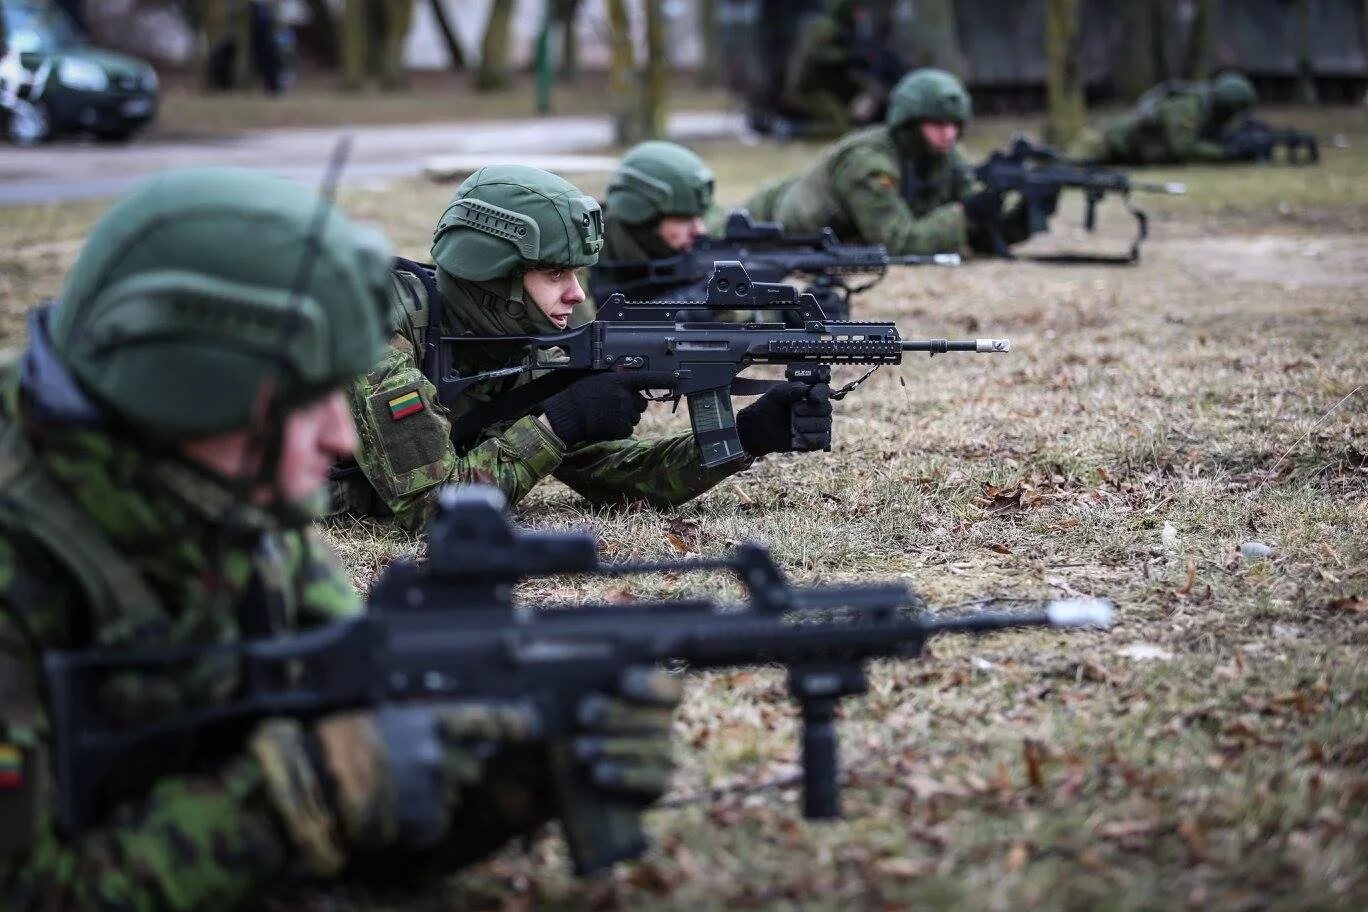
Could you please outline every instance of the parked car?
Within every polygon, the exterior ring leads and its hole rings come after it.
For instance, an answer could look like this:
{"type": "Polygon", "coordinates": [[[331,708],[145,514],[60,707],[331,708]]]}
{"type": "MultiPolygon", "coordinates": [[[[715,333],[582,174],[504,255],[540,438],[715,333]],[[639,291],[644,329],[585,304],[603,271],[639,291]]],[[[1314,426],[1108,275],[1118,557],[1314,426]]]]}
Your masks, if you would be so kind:
{"type": "Polygon", "coordinates": [[[0,62],[0,107],[6,114],[6,133],[13,143],[32,146],[60,133],[86,133],[107,141],[124,141],[155,118],[158,105],[158,79],[152,65],[138,58],[93,47],[63,9],[43,0],[0,0],[0,26],[4,28],[3,58],[0,62]]]}

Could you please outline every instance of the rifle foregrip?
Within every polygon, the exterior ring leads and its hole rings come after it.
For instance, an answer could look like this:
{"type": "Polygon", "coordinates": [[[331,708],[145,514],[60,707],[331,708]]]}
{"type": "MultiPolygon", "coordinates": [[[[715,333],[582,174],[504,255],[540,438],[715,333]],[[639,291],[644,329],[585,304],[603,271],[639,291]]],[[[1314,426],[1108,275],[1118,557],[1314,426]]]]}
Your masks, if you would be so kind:
{"type": "Polygon", "coordinates": [[[587,781],[569,743],[559,743],[550,747],[550,765],[563,832],[576,875],[583,876],[607,869],[618,862],[633,859],[643,854],[650,846],[641,826],[641,807],[627,803],[608,800],[587,781]]]}
{"type": "Polygon", "coordinates": [[[729,387],[720,387],[689,394],[687,398],[693,435],[700,451],[700,464],[702,468],[709,469],[746,456],[736,429],[735,418],[729,387]]]}

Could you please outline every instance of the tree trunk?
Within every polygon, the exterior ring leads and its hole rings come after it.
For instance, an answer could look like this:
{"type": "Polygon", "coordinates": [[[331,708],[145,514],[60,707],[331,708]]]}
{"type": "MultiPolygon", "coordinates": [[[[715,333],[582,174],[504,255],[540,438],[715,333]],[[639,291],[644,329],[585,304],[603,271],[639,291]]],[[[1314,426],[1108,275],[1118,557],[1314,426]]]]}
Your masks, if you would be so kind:
{"type": "Polygon", "coordinates": [[[610,84],[613,98],[615,143],[622,146],[636,144],[642,137],[640,95],[637,86],[630,20],[624,0],[605,0],[608,8],[611,34],[610,84]]]}
{"type": "Polygon", "coordinates": [[[1218,0],[1197,0],[1195,16],[1191,26],[1188,45],[1188,56],[1185,74],[1188,79],[1203,81],[1211,78],[1213,69],[1215,38],[1217,32],[1218,0]]]}
{"type": "Polygon", "coordinates": [[[1117,93],[1125,101],[1133,101],[1157,81],[1157,70],[1154,50],[1156,43],[1155,27],[1156,7],[1154,0],[1120,0],[1123,36],[1115,66],[1117,93]]]}
{"type": "Polygon", "coordinates": [[[450,56],[450,69],[454,71],[463,71],[466,67],[465,56],[455,32],[446,14],[442,0],[430,0],[430,7],[439,32],[450,56]]]}
{"type": "Polygon", "coordinates": [[[1319,100],[1314,78],[1313,26],[1310,0],[1300,0],[1296,3],[1297,29],[1297,80],[1299,101],[1306,104],[1316,104],[1319,100]]]}
{"type": "Polygon", "coordinates": [[[340,39],[337,18],[327,0],[305,0],[310,16],[310,21],[294,30],[300,50],[329,69],[337,69],[340,65],[340,39]]]}
{"type": "Polygon", "coordinates": [[[1047,143],[1062,147],[1075,138],[1082,129],[1085,113],[1079,14],[1079,0],[1048,0],[1046,11],[1047,107],[1045,135],[1047,143]]]}
{"type": "Polygon", "coordinates": [[[575,26],[581,6],[581,0],[555,0],[554,7],[557,24],[559,28],[560,44],[559,75],[561,80],[568,83],[576,82],[580,74],[578,47],[575,31],[575,26]]]}
{"type": "Polygon", "coordinates": [[[645,88],[642,99],[642,126],[648,138],[659,139],[665,137],[667,111],[666,100],[670,65],[666,36],[666,27],[663,9],[663,0],[644,0],[646,19],[646,35],[647,43],[645,67],[645,88]]]}
{"type": "Polygon", "coordinates": [[[381,0],[382,5],[383,23],[377,57],[377,69],[381,87],[386,90],[397,90],[406,87],[407,77],[403,62],[404,46],[412,22],[413,0],[381,0]]]}
{"type": "Polygon", "coordinates": [[[956,27],[955,6],[953,0],[922,0],[916,5],[917,15],[913,24],[912,47],[912,65],[935,67],[960,75],[964,73],[964,61],[959,49],[956,27]]]}
{"type": "Polygon", "coordinates": [[[341,28],[340,56],[341,68],[341,88],[345,91],[361,91],[366,81],[369,34],[368,0],[345,0],[341,28]]]}
{"type": "Polygon", "coordinates": [[[507,63],[512,16],[515,4],[514,0],[493,0],[489,10],[489,14],[481,46],[481,60],[475,76],[474,88],[479,91],[487,91],[499,89],[508,85],[509,76],[507,63]]]}
{"type": "Polygon", "coordinates": [[[720,53],[716,20],[717,8],[717,0],[702,0],[698,5],[699,29],[702,52],[701,67],[698,76],[699,85],[703,87],[713,87],[721,82],[720,65],[720,53]]]}

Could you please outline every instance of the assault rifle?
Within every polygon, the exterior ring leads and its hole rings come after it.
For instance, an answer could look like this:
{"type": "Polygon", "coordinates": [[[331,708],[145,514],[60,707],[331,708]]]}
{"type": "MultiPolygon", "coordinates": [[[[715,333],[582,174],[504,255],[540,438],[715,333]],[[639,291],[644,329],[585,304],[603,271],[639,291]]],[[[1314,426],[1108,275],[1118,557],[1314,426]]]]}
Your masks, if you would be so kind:
{"type": "Polygon", "coordinates": [[[54,740],[56,820],[67,833],[90,826],[120,800],[144,793],[154,781],[237,751],[256,722],[281,715],[307,719],[339,710],[399,701],[506,701],[533,708],[548,746],[559,814],[577,872],[589,873],[646,850],[637,808],[611,803],[590,784],[562,746],[577,732],[576,709],[587,695],[612,691],[625,668],[679,661],[696,670],[773,663],[787,667],[789,692],[801,708],[804,812],[815,819],[840,816],[835,716],[839,699],[866,691],[865,665],[873,658],[916,658],[928,638],[942,632],[979,633],[1017,627],[1109,626],[1112,606],[1100,600],[1047,601],[1034,612],[972,612],[944,617],[920,612],[921,601],[902,583],[798,587],[790,584],[765,548],[745,544],[729,558],[653,563],[600,564],[594,537],[581,532],[525,531],[509,523],[496,488],[448,488],[439,495],[426,564],[396,560],[376,584],[366,613],[326,627],[285,637],[195,648],[47,653],[43,659],[54,740]],[[559,574],[613,576],[722,569],[737,574],[746,596],[742,604],[726,606],[698,598],[568,606],[513,603],[515,584],[559,574]],[[222,704],[170,713],[156,724],[120,728],[100,699],[103,684],[124,673],[174,680],[201,661],[236,668],[241,687],[222,704]]]}
{"type": "Polygon", "coordinates": [[[545,373],[452,421],[451,438],[459,444],[477,438],[481,430],[506,419],[528,414],[544,401],[582,377],[597,371],[632,371],[657,381],[655,401],[686,401],[704,469],[746,457],[735,427],[732,396],[759,396],[776,383],[737,376],[754,364],[786,365],[786,378],[815,385],[830,383],[832,365],[870,365],[865,375],[830,393],[837,401],[865,382],[879,366],[901,363],[904,352],[966,352],[997,353],[1010,351],[1010,340],[903,340],[892,322],[844,322],[827,319],[814,297],[786,284],[753,282],[741,262],[717,262],[709,284],[706,302],[649,301],[635,302],[618,293],[601,302],[596,321],[559,334],[518,336],[432,336],[439,402],[447,405],[475,384],[531,372],[545,373]],[[796,313],[801,327],[777,323],[728,323],[715,318],[734,311],[751,311],[796,313]],[[462,375],[454,365],[478,361],[454,356],[462,347],[486,363],[502,360],[507,366],[462,375]]]}
{"type": "Polygon", "coordinates": [[[690,251],[651,261],[601,261],[591,270],[590,291],[600,303],[616,292],[631,298],[659,297],[674,293],[677,288],[705,283],[717,262],[740,261],[755,282],[781,282],[794,273],[813,278],[818,288],[831,290],[822,301],[825,314],[832,319],[848,319],[850,295],[869,289],[882,280],[890,267],[925,265],[956,266],[961,262],[957,253],[890,255],[882,244],[843,244],[830,227],[811,233],[787,233],[780,223],[754,221],[745,209],[731,211],[721,237],[702,237],[690,251]],[[870,276],[855,288],[847,284],[848,276],[870,276]]]}
{"type": "MultiPolygon", "coordinates": [[[[1132,191],[1172,194],[1186,194],[1185,184],[1137,182],[1124,173],[1075,163],[1049,148],[1033,144],[1027,137],[1017,135],[1006,152],[996,151],[974,170],[975,177],[989,190],[1001,195],[1013,190],[1020,194],[1028,232],[1033,235],[1047,230],[1058,194],[1064,188],[1082,189],[1085,195],[1085,229],[1091,233],[1096,227],[1096,205],[1110,193],[1119,194],[1137,223],[1137,234],[1127,256],[1062,255],[1034,258],[1057,262],[1130,263],[1138,261],[1140,246],[1148,234],[1148,215],[1130,201],[1132,191]]],[[[1002,222],[999,218],[985,227],[993,252],[998,256],[1013,258],[1004,239],[1002,222]]]]}
{"type": "Polygon", "coordinates": [[[1319,159],[1318,141],[1312,133],[1284,128],[1275,128],[1258,119],[1248,117],[1221,138],[1227,155],[1233,159],[1251,161],[1267,164],[1272,162],[1277,149],[1282,148],[1284,161],[1289,164],[1316,164],[1319,159]]]}

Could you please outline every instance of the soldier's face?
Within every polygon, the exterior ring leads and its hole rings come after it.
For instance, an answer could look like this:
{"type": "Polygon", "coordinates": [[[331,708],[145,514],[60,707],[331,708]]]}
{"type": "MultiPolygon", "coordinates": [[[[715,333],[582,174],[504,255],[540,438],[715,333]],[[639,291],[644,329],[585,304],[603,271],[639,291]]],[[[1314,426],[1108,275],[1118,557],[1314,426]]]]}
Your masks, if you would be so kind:
{"type": "Polygon", "coordinates": [[[951,121],[923,120],[921,124],[921,131],[923,139],[928,147],[942,154],[947,154],[955,145],[959,137],[960,125],[951,121]]]}
{"type": "Polygon", "coordinates": [[[670,249],[679,252],[684,252],[692,249],[697,239],[707,232],[701,217],[666,216],[661,218],[656,229],[659,237],[670,249]]]}
{"type": "MultiPolygon", "coordinates": [[[[283,426],[275,483],[264,485],[252,492],[252,500],[263,507],[279,497],[293,504],[303,503],[318,493],[326,483],[331,466],[338,460],[352,454],[359,443],[343,392],[335,391],[325,397],[290,411],[283,426]]],[[[181,445],[185,455],[223,477],[230,479],[255,478],[260,475],[263,456],[257,435],[246,428],[222,434],[187,441],[181,445]]]]}
{"type": "Polygon", "coordinates": [[[560,329],[567,328],[570,317],[575,308],[586,299],[574,270],[567,268],[549,268],[528,271],[523,277],[524,295],[531,299],[546,316],[560,329]]]}

